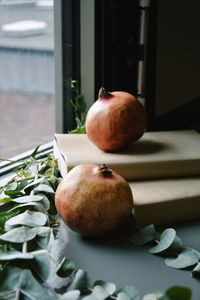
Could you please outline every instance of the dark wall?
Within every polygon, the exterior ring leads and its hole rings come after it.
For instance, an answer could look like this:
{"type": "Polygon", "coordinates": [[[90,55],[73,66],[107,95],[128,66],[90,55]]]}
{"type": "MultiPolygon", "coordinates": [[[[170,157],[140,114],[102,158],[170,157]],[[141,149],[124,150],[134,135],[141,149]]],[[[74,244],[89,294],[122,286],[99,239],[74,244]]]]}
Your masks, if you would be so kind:
{"type": "Polygon", "coordinates": [[[200,4],[199,0],[192,0],[188,2],[187,0],[161,0],[154,0],[151,9],[150,23],[148,45],[149,48],[147,66],[147,108],[150,113],[150,129],[158,130],[179,129],[200,129],[200,38],[200,20],[199,16],[200,4]]]}

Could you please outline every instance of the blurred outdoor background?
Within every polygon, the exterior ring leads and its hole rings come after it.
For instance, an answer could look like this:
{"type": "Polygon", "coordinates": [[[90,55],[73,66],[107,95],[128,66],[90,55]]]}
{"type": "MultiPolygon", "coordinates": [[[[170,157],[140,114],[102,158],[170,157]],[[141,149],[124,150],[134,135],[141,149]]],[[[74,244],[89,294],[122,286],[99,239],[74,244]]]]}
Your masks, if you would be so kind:
{"type": "Polygon", "coordinates": [[[0,0],[0,157],[8,159],[23,152],[34,148],[39,145],[47,143],[53,140],[54,126],[54,51],[53,16],[53,0],[44,0],[40,1],[26,0],[0,0]]]}

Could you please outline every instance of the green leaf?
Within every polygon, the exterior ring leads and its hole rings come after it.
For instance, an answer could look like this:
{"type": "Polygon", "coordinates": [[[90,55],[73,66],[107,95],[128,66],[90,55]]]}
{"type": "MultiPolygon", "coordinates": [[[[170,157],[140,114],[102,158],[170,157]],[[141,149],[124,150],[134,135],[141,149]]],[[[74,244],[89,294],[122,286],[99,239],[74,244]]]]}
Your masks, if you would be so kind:
{"type": "Polygon", "coordinates": [[[24,253],[17,251],[12,251],[12,252],[4,254],[1,254],[0,257],[0,261],[7,261],[19,259],[25,260],[29,259],[28,260],[35,258],[34,257],[32,254],[28,253],[24,253]]]}
{"type": "Polygon", "coordinates": [[[89,295],[88,295],[82,298],[82,300],[100,300],[97,298],[92,294],[91,294],[89,295]]]}
{"type": "Polygon", "coordinates": [[[52,229],[49,227],[38,227],[37,232],[37,236],[34,241],[38,244],[40,248],[45,249],[49,250],[47,251],[51,251],[51,250],[54,244],[54,235],[52,229]]]}
{"type": "Polygon", "coordinates": [[[5,190],[7,191],[12,190],[12,191],[17,189],[17,182],[11,182],[11,183],[7,185],[5,190]]]}
{"type": "Polygon", "coordinates": [[[42,194],[39,194],[37,195],[42,197],[42,198],[41,202],[45,210],[48,211],[50,207],[50,202],[47,196],[42,194]]]}
{"type": "Polygon", "coordinates": [[[117,294],[117,296],[116,300],[131,300],[131,299],[126,293],[122,292],[121,292],[117,294]]]}
{"type": "Polygon", "coordinates": [[[35,195],[37,193],[42,193],[40,192],[45,193],[49,194],[47,193],[53,194],[54,192],[54,191],[49,185],[45,184],[40,184],[34,188],[35,195]]]}
{"type": "Polygon", "coordinates": [[[83,298],[83,300],[104,300],[108,298],[109,294],[105,289],[101,286],[96,285],[93,289],[91,294],[83,298]]]}
{"type": "Polygon", "coordinates": [[[175,239],[176,235],[176,231],[174,229],[170,228],[169,228],[165,230],[164,230],[162,234],[161,235],[160,240],[157,245],[149,249],[149,252],[153,254],[157,254],[166,250],[171,246],[175,239]]]}
{"type": "Polygon", "coordinates": [[[26,180],[21,181],[18,185],[17,190],[21,191],[22,190],[28,185],[28,181],[26,180]]]}
{"type": "Polygon", "coordinates": [[[134,243],[136,245],[143,245],[152,241],[155,240],[156,236],[156,232],[155,227],[154,225],[151,225],[147,226],[134,233],[130,238],[130,241],[134,243]]]}
{"type": "Polygon", "coordinates": [[[71,134],[85,134],[86,132],[85,126],[80,126],[82,127],[77,127],[77,128],[70,131],[68,132],[71,134]]]}
{"type": "Polygon", "coordinates": [[[27,185],[24,190],[26,194],[30,194],[33,189],[38,185],[41,183],[44,183],[44,179],[46,184],[48,183],[48,180],[43,178],[39,178],[39,179],[34,180],[27,185]]]}
{"type": "Polygon", "coordinates": [[[21,204],[30,202],[35,201],[33,202],[40,201],[44,198],[42,196],[38,195],[30,195],[28,196],[19,197],[15,199],[12,200],[15,202],[21,204]]]}
{"type": "Polygon", "coordinates": [[[157,291],[152,293],[151,293],[144,296],[143,299],[144,300],[171,300],[163,293],[165,292],[157,291]]]}
{"type": "Polygon", "coordinates": [[[21,227],[16,228],[9,231],[5,233],[0,236],[0,240],[1,240],[14,243],[23,243],[27,241],[32,240],[37,234],[37,230],[36,232],[35,228],[30,228],[25,226],[21,226],[21,227]]]}
{"type": "Polygon", "coordinates": [[[87,290],[88,286],[88,277],[87,272],[81,269],[79,269],[75,274],[73,279],[68,288],[69,292],[71,290],[75,290],[77,289],[81,291],[87,290]]]}
{"type": "Polygon", "coordinates": [[[183,249],[184,247],[182,240],[177,236],[175,236],[175,238],[173,242],[169,248],[168,250],[169,250],[171,254],[175,253],[176,254],[180,253],[183,249]]]}
{"type": "Polygon", "coordinates": [[[20,211],[23,211],[25,208],[25,210],[30,208],[30,209],[34,210],[33,209],[38,211],[41,212],[46,213],[46,210],[42,202],[40,201],[36,201],[38,202],[29,202],[18,205],[17,205],[9,210],[9,212],[15,211],[16,209],[20,211]]]}
{"type": "Polygon", "coordinates": [[[1,204],[0,207],[0,213],[2,213],[6,212],[11,209],[14,205],[15,203],[13,201],[9,201],[11,202],[1,204]]]}
{"type": "Polygon", "coordinates": [[[98,280],[94,282],[94,286],[98,285],[99,286],[103,287],[108,293],[109,295],[113,295],[114,294],[116,290],[116,286],[115,284],[111,282],[107,282],[102,280],[98,280]]]}
{"type": "Polygon", "coordinates": [[[165,261],[166,264],[171,267],[179,269],[183,269],[194,265],[195,264],[199,261],[199,257],[197,253],[191,248],[184,248],[184,250],[176,257],[166,258],[165,261]]]}
{"type": "Polygon", "coordinates": [[[24,195],[21,191],[15,190],[9,190],[5,191],[5,194],[11,197],[23,196],[24,195]]]}
{"type": "Polygon", "coordinates": [[[59,265],[56,271],[56,274],[61,277],[67,277],[75,270],[75,266],[74,262],[70,260],[65,257],[64,257],[60,264],[59,265]]]}
{"type": "Polygon", "coordinates": [[[169,297],[170,300],[191,300],[191,298],[192,294],[191,289],[190,289],[186,287],[178,286],[174,286],[170,288],[164,293],[169,297]]]}
{"type": "Polygon", "coordinates": [[[49,254],[47,250],[37,250],[39,251],[34,251],[29,253],[34,257],[34,262],[31,263],[32,269],[33,269],[35,273],[39,274],[39,275],[43,280],[47,280],[49,276],[50,272],[50,258],[49,254]]]}
{"type": "MultiPolygon", "coordinates": [[[[12,217],[17,215],[19,212],[19,211],[12,212],[8,211],[10,212],[1,212],[0,215],[0,228],[4,228],[4,225],[6,221],[12,217]]],[[[1,205],[4,206],[4,205],[5,204],[1,205]]]]}
{"type": "Polygon", "coordinates": [[[36,158],[35,157],[39,149],[40,145],[38,145],[31,154],[30,157],[36,158]]]}
{"type": "Polygon", "coordinates": [[[59,296],[59,300],[78,300],[80,296],[80,291],[78,290],[72,290],[74,291],[69,291],[65,293],[60,297],[59,296]]]}
{"type": "Polygon", "coordinates": [[[126,285],[122,287],[118,290],[118,293],[124,293],[128,296],[129,296],[131,300],[139,300],[140,298],[138,289],[136,287],[128,285],[126,285]]]}
{"type": "Polygon", "coordinates": [[[0,203],[8,203],[13,199],[9,197],[5,197],[0,199],[0,203]]]}
{"type": "MultiPolygon", "coordinates": [[[[36,300],[40,299],[45,300],[55,300],[55,297],[49,295],[46,289],[43,288],[39,283],[33,276],[30,270],[26,269],[21,269],[17,267],[11,266],[7,266],[0,274],[0,298],[4,299],[3,296],[6,293],[11,293],[16,294],[18,290],[21,296],[22,295],[26,295],[26,297],[22,299],[29,299],[36,300]]],[[[20,299],[15,297],[11,299],[20,299]]]]}
{"type": "Polygon", "coordinates": [[[43,214],[45,213],[30,211],[28,210],[23,213],[19,214],[18,215],[11,218],[7,221],[6,220],[5,227],[6,231],[8,231],[16,227],[23,225],[30,227],[33,227],[42,226],[46,224],[48,219],[47,215],[43,214]]]}
{"type": "Polygon", "coordinates": [[[196,277],[200,278],[200,261],[195,267],[192,272],[192,276],[195,277],[196,277]]]}

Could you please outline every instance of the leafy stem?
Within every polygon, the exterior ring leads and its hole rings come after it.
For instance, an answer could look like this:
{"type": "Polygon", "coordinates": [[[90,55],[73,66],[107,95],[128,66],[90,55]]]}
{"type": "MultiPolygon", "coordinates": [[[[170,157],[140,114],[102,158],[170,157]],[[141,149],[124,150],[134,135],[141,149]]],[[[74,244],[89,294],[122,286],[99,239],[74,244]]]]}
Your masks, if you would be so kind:
{"type": "Polygon", "coordinates": [[[72,92],[72,96],[73,96],[71,100],[71,104],[74,110],[75,116],[76,128],[73,130],[68,133],[70,133],[74,134],[75,133],[85,133],[85,125],[84,127],[86,112],[86,104],[83,96],[80,91],[80,86],[78,81],[76,80],[72,80],[71,78],[70,83],[70,87],[72,92]]]}

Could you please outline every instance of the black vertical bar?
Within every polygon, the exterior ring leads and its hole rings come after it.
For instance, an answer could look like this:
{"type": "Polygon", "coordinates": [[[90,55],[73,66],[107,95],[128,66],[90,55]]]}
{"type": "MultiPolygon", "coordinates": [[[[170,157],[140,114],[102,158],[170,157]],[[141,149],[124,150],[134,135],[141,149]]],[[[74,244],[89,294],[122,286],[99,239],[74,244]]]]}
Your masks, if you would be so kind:
{"type": "Polygon", "coordinates": [[[98,91],[101,86],[105,86],[104,73],[104,0],[96,0],[95,3],[95,71],[94,69],[95,77],[95,97],[97,100],[98,92],[98,91]]]}
{"type": "Polygon", "coordinates": [[[99,88],[102,86],[111,91],[118,90],[122,90],[136,94],[137,90],[137,76],[139,33],[139,0],[127,0],[126,2],[119,0],[96,0],[95,3],[95,84],[96,95],[99,88]]]}
{"type": "Polygon", "coordinates": [[[158,0],[154,0],[150,2],[149,15],[147,44],[146,68],[146,101],[145,105],[149,118],[147,131],[154,131],[155,129],[155,121],[156,89],[156,57],[157,33],[156,35],[157,29],[157,14],[158,0]]]}
{"type": "Polygon", "coordinates": [[[63,59],[63,116],[63,123],[64,133],[74,128],[75,124],[74,115],[73,109],[71,103],[72,96],[72,92],[70,86],[70,80],[73,79],[80,81],[80,0],[62,0],[62,43],[63,47],[62,51],[63,59]]]}

